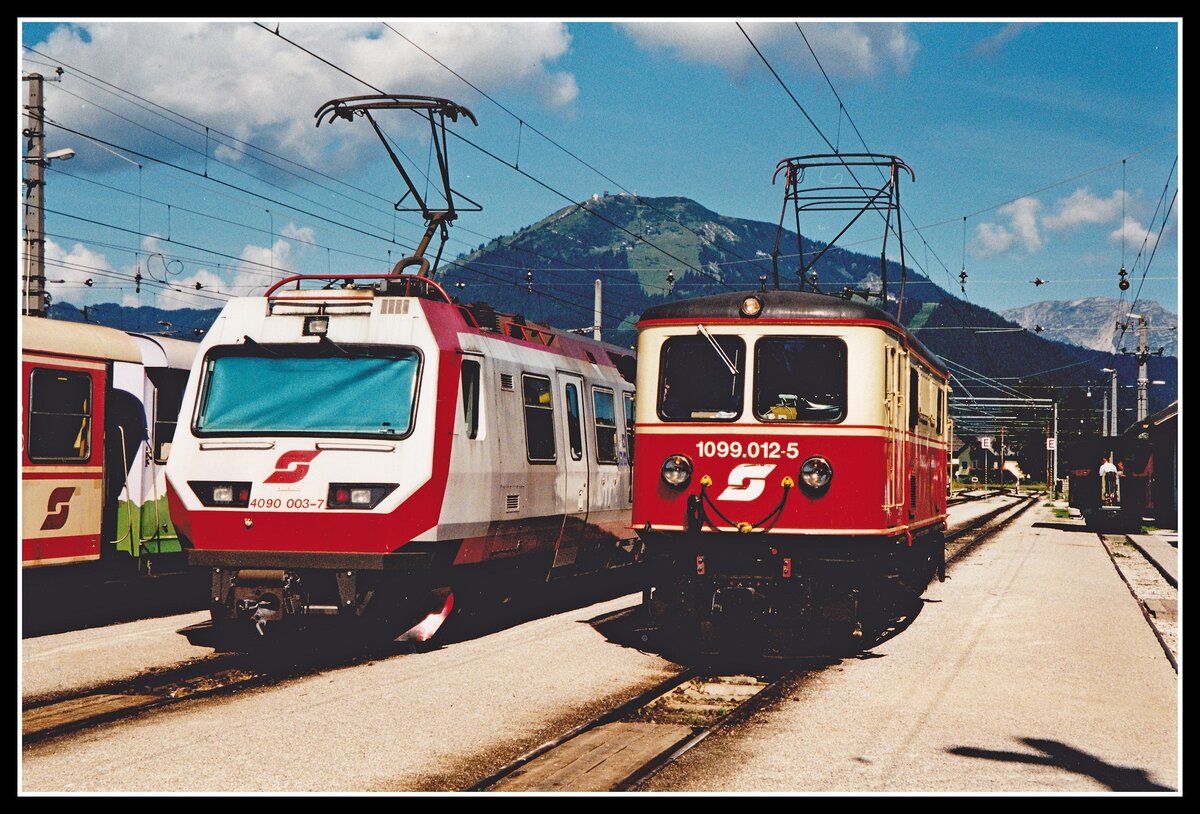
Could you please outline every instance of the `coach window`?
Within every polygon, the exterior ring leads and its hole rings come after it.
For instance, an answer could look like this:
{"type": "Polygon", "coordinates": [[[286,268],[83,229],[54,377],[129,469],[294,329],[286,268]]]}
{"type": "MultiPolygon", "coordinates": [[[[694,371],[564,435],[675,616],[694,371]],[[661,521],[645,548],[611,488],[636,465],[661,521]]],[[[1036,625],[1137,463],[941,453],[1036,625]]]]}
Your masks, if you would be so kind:
{"type": "Polygon", "coordinates": [[[918,369],[915,367],[910,368],[909,391],[909,426],[910,430],[915,430],[917,426],[919,417],[919,385],[920,377],[918,369]]]}
{"type": "Polygon", "coordinates": [[[523,375],[522,380],[528,460],[532,462],[551,463],[556,460],[556,449],[554,435],[552,394],[550,380],[539,376],[523,375]]]}
{"type": "Polygon", "coordinates": [[[90,424],[92,412],[92,383],[90,375],[86,373],[49,369],[34,369],[32,373],[30,383],[27,448],[29,458],[34,461],[86,461],[90,454],[90,424]]]}
{"type": "Polygon", "coordinates": [[[617,430],[613,392],[594,387],[593,392],[597,463],[605,464],[617,464],[617,453],[616,444],[617,430]]]}
{"type": "Polygon", "coordinates": [[[188,372],[184,370],[161,368],[147,369],[147,374],[154,386],[154,409],[152,434],[153,456],[154,462],[160,464],[165,463],[168,457],[177,421],[181,411],[183,394],[187,382],[188,372]]]}
{"type": "Polygon", "coordinates": [[[740,337],[726,335],[714,336],[712,341],[705,335],[673,336],[664,342],[661,353],[661,373],[658,410],[660,418],[667,421],[733,421],[742,414],[745,344],[740,337]]]}
{"type": "Polygon", "coordinates": [[[847,354],[845,341],[834,337],[804,336],[760,337],[755,347],[754,411],[756,419],[766,422],[839,422],[845,417],[847,396],[847,354]]]}
{"type": "Polygon", "coordinates": [[[578,461],[582,459],[582,433],[579,395],[577,385],[568,382],[565,386],[569,445],[572,460],[578,461]]]}
{"type": "Polygon", "coordinates": [[[634,394],[627,392],[623,392],[625,427],[625,433],[627,444],[627,449],[628,461],[632,463],[634,452],[634,439],[635,435],[634,418],[634,394]]]}
{"type": "Polygon", "coordinates": [[[464,422],[464,429],[469,439],[477,439],[479,432],[480,400],[480,363],[476,361],[463,359],[461,375],[464,422]]]}

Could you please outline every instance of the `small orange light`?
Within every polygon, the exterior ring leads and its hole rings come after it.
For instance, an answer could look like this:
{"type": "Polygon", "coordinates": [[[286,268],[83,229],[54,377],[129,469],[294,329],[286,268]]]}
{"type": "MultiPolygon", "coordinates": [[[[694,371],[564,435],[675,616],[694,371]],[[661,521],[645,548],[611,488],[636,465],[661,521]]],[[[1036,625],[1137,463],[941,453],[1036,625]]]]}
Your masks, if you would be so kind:
{"type": "Polygon", "coordinates": [[[697,555],[696,560],[696,571],[697,575],[705,575],[705,561],[703,555],[697,555]]]}

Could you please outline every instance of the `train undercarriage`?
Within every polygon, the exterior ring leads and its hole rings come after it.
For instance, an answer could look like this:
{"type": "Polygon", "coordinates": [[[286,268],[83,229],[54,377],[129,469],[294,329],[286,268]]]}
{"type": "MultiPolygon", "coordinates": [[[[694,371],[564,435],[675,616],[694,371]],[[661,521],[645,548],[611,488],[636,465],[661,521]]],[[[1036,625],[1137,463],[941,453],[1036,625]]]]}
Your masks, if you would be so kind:
{"type": "Polygon", "coordinates": [[[773,535],[762,543],[735,533],[693,535],[663,533],[646,539],[649,578],[654,587],[648,598],[648,613],[662,626],[706,655],[748,649],[767,655],[794,655],[835,642],[852,645],[870,641],[878,624],[899,599],[918,597],[932,578],[944,578],[944,539],[939,529],[913,538],[911,546],[907,537],[850,541],[773,535]]]}

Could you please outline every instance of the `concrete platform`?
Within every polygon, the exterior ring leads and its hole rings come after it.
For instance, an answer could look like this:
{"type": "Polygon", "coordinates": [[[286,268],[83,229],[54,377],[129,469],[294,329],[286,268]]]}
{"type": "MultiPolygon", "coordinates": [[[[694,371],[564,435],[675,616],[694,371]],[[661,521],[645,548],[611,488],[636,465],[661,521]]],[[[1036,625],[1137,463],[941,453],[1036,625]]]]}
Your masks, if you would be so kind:
{"type": "Polygon", "coordinates": [[[1179,557],[1178,548],[1172,545],[1164,538],[1158,535],[1148,534],[1129,534],[1128,536],[1132,544],[1138,548],[1142,553],[1163,575],[1172,586],[1178,587],[1178,561],[1179,557]]]}
{"type": "Polygon", "coordinates": [[[1181,788],[1178,684],[1175,672],[1097,535],[1077,521],[1056,518],[1048,507],[1036,506],[1006,531],[955,567],[946,583],[929,587],[921,613],[899,635],[806,681],[746,726],[709,739],[637,790],[703,792],[964,792],[1037,793],[1124,792],[1174,794],[1181,788]]]}

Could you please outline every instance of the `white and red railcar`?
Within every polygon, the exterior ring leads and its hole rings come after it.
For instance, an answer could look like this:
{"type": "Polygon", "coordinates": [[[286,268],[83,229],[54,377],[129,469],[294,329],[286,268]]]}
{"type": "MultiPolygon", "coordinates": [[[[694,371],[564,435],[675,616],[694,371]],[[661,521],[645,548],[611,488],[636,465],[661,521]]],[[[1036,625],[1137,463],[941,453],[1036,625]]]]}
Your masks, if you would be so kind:
{"type": "Polygon", "coordinates": [[[632,553],[630,464],[634,365],[632,353],[502,314],[482,305],[459,305],[427,277],[401,275],[363,280],[353,277],[323,278],[289,278],[260,297],[231,300],[208,333],[191,376],[167,472],[172,509],[195,566],[212,568],[213,617],[217,623],[253,622],[261,632],[266,624],[321,615],[372,616],[399,624],[425,617],[411,637],[431,636],[453,605],[453,586],[476,576],[502,584],[515,569],[544,578],[601,569],[632,553]]]}
{"type": "Polygon", "coordinates": [[[651,609],[668,617],[697,621],[708,634],[728,620],[745,632],[747,620],[772,621],[787,634],[821,621],[859,626],[859,603],[885,578],[910,576],[919,580],[944,567],[948,374],[944,365],[902,326],[879,309],[825,295],[774,290],[751,294],[732,293],[661,305],[646,311],[638,325],[638,457],[634,475],[634,518],[655,585],[651,609]]]}

